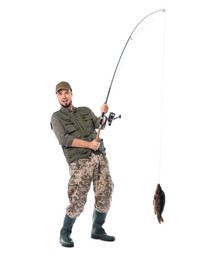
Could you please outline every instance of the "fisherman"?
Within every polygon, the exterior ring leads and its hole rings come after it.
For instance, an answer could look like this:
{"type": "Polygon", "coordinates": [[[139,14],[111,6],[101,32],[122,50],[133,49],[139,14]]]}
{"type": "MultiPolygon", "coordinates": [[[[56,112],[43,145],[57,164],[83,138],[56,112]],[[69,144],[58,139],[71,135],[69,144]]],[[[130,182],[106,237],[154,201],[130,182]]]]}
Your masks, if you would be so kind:
{"type": "Polygon", "coordinates": [[[101,113],[105,116],[101,117],[97,117],[88,107],[75,107],[72,100],[73,96],[72,88],[68,82],[62,81],[57,84],[55,90],[56,96],[60,105],[60,109],[52,114],[51,121],[51,126],[62,148],[66,160],[69,166],[70,178],[68,182],[68,192],[69,204],[67,207],[63,225],[60,231],[60,242],[63,247],[74,247],[74,242],[70,236],[72,232],[73,225],[78,217],[83,211],[87,200],[87,196],[90,189],[91,183],[93,183],[94,195],[95,202],[94,206],[91,238],[106,241],[114,241],[116,237],[107,234],[102,226],[105,222],[107,214],[110,208],[114,186],[110,172],[109,165],[104,145],[102,139],[96,140],[97,133],[95,129],[99,128],[104,129],[108,118],[104,114],[108,113],[108,106],[106,103],[101,106],[101,113]]]}

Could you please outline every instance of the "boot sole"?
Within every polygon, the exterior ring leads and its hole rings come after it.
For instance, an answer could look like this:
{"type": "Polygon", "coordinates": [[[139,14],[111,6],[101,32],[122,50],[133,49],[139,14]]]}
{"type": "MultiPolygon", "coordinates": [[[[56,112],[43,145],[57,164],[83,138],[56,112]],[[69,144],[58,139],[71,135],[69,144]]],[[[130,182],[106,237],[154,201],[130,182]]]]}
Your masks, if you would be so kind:
{"type": "Polygon", "coordinates": [[[93,235],[95,234],[91,235],[92,240],[93,239],[96,239],[104,241],[111,242],[115,241],[115,238],[114,237],[107,239],[108,238],[104,238],[100,235],[93,235]]]}
{"type": "Polygon", "coordinates": [[[61,246],[66,247],[74,247],[74,243],[73,243],[68,244],[67,242],[67,244],[60,241],[59,244],[60,242],[61,246]]]}

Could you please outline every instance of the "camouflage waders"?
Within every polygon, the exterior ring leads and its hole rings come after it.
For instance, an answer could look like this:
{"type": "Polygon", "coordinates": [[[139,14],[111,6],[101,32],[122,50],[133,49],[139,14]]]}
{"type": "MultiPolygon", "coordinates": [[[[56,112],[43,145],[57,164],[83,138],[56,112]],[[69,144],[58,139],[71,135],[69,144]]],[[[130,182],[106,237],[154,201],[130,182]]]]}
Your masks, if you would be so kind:
{"type": "Polygon", "coordinates": [[[103,213],[107,213],[111,205],[112,194],[114,186],[109,170],[109,166],[108,161],[104,154],[97,155],[93,153],[90,157],[77,160],[70,164],[70,178],[68,184],[68,196],[70,203],[66,210],[66,214],[71,218],[75,218],[79,216],[83,212],[85,204],[87,200],[87,196],[90,189],[91,184],[93,181],[93,186],[95,198],[95,208],[98,212],[103,213]]]}

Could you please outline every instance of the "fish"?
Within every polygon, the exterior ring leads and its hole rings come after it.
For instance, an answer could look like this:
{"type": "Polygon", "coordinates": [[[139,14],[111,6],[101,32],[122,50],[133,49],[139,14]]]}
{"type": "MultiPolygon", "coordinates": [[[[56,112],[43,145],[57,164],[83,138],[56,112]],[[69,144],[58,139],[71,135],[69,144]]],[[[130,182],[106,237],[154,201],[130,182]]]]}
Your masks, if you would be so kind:
{"type": "Polygon", "coordinates": [[[154,195],[153,202],[154,208],[154,212],[157,217],[158,222],[161,224],[161,223],[165,221],[164,220],[162,216],[163,210],[164,212],[165,202],[165,193],[162,189],[161,185],[158,183],[156,187],[156,189],[154,195]]]}

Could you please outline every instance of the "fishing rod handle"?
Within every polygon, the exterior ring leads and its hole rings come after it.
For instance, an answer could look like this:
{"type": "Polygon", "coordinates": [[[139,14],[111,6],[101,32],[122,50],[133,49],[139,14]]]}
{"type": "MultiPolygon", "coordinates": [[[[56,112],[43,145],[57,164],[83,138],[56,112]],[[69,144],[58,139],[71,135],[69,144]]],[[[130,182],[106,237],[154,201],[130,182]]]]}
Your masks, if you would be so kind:
{"type": "Polygon", "coordinates": [[[96,141],[99,141],[99,138],[102,124],[104,117],[105,113],[103,111],[100,119],[100,121],[99,126],[96,138],[96,141]]]}
{"type": "Polygon", "coordinates": [[[96,138],[95,140],[98,142],[99,140],[101,128],[101,126],[99,126],[96,138]]]}

